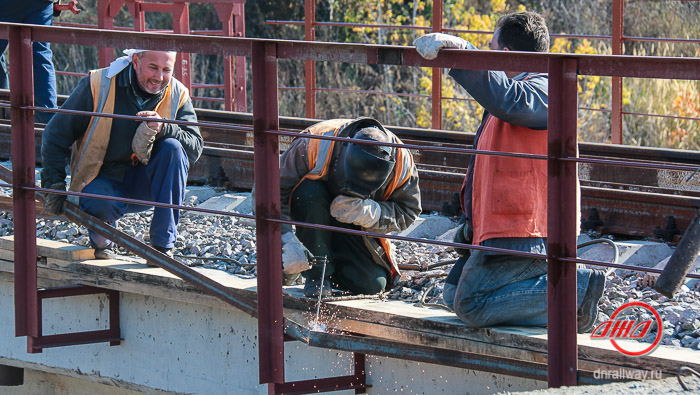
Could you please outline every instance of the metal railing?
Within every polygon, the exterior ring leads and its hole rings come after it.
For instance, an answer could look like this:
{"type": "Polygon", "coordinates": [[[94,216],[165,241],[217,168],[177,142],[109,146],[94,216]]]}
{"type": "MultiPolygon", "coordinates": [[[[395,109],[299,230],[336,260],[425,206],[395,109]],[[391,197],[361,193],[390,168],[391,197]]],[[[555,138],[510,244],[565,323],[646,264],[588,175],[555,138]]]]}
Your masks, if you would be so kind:
{"type": "MultiPolygon", "coordinates": [[[[305,21],[295,21],[268,20],[267,23],[273,25],[292,25],[304,27],[304,40],[316,41],[316,26],[348,28],[419,30],[424,32],[467,33],[472,34],[493,35],[492,31],[455,29],[443,27],[443,0],[432,0],[433,15],[439,15],[440,19],[433,17],[432,26],[354,23],[340,22],[325,22],[316,20],[316,0],[308,0],[304,2],[305,12],[305,21]]],[[[623,55],[623,42],[661,42],[684,43],[700,43],[700,38],[696,39],[624,36],[624,10],[625,0],[612,0],[612,35],[560,34],[551,34],[551,38],[567,38],[601,40],[611,40],[612,55],[623,55]]],[[[613,76],[611,80],[611,106],[610,110],[602,109],[579,108],[583,110],[607,112],[611,112],[611,138],[613,144],[623,144],[623,115],[675,118],[700,121],[700,118],[682,117],[649,113],[623,111],[623,77],[613,76]]],[[[462,98],[446,97],[442,95],[443,81],[441,68],[432,68],[431,105],[432,129],[442,129],[443,125],[442,100],[471,100],[462,98]]],[[[316,70],[314,61],[305,61],[305,74],[306,82],[304,87],[286,89],[304,89],[306,101],[306,118],[316,118],[316,91],[348,91],[343,89],[321,88],[316,87],[316,70]]],[[[402,96],[408,96],[404,93],[365,91],[352,91],[356,93],[363,93],[402,96]]],[[[699,0],[651,0],[659,2],[696,2],[699,0]]],[[[424,95],[410,95],[414,97],[428,97],[424,95]]]]}
{"type": "MultiPolygon", "coordinates": [[[[546,160],[548,164],[548,255],[531,254],[527,256],[548,259],[548,349],[547,376],[549,386],[577,385],[576,263],[594,263],[600,266],[611,266],[603,262],[576,259],[577,211],[577,162],[585,161],[578,158],[577,137],[577,75],[700,80],[700,59],[486,51],[445,50],[434,61],[425,60],[411,47],[217,37],[200,37],[188,35],[166,35],[0,23],[0,37],[10,40],[11,76],[11,103],[0,105],[11,108],[13,176],[12,180],[15,232],[15,251],[27,251],[15,258],[16,336],[37,337],[35,193],[50,191],[34,186],[35,146],[33,112],[41,109],[33,105],[33,86],[31,70],[32,41],[112,47],[136,47],[146,49],[252,57],[253,75],[253,119],[256,202],[256,226],[258,270],[257,306],[260,383],[270,383],[275,392],[284,391],[289,384],[284,379],[284,329],[287,324],[282,311],[281,225],[285,223],[369,236],[455,247],[492,250],[486,247],[388,235],[282,220],[280,215],[279,150],[279,135],[300,136],[344,141],[343,139],[281,131],[279,127],[277,66],[280,59],[288,59],[443,68],[488,69],[502,68],[549,73],[548,156],[526,156],[533,160],[546,160]]],[[[637,162],[585,159],[616,165],[645,166],[637,162]]],[[[461,149],[472,154],[508,155],[512,154],[461,149]]],[[[201,279],[191,278],[187,272],[177,272],[184,279],[198,285],[201,279]]],[[[672,165],[674,169],[693,171],[693,166],[672,165]]],[[[166,206],[186,210],[190,207],[147,203],[156,206],[166,206]]],[[[109,235],[109,230],[95,222],[94,226],[109,235]]],[[[659,272],[655,269],[626,267],[649,272],[659,272]]],[[[421,150],[438,150],[442,148],[412,147],[421,150]]],[[[518,251],[498,250],[512,254],[524,255],[518,251]]],[[[94,116],[117,116],[90,112],[94,116]]],[[[69,193],[79,196],[89,196],[82,193],[69,193]]],[[[220,297],[214,290],[204,289],[220,297]]]]}

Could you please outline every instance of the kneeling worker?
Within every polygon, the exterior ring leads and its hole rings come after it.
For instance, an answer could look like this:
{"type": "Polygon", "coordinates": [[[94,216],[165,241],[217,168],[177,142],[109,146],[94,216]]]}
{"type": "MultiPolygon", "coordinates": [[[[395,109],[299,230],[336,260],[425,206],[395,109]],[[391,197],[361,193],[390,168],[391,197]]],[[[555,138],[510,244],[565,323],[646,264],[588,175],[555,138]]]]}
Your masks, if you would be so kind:
{"type": "MultiPolygon", "coordinates": [[[[197,120],[187,88],[171,76],[174,68],[176,52],[126,50],[127,56],[117,59],[108,68],[92,71],[88,77],[84,77],[61,108],[65,109],[148,117],[148,121],[137,121],[125,119],[57,113],[48,124],[44,132],[41,151],[43,164],[41,179],[43,188],[66,190],[66,164],[71,156],[71,191],[181,205],[183,200],[189,166],[199,158],[203,148],[203,141],[198,127],[161,122],[163,118],[192,122],[197,120]]],[[[176,239],[179,213],[176,209],[156,207],[150,229],[150,244],[161,252],[171,255],[176,239]]],[[[111,224],[127,213],[145,211],[150,207],[108,200],[80,197],[80,209],[111,224]]],[[[112,258],[112,241],[90,231],[90,242],[98,259],[112,258]]],[[[45,210],[55,214],[61,214],[66,195],[48,194],[45,203],[45,210]]]]}
{"type": "MultiPolygon", "coordinates": [[[[410,152],[404,148],[304,138],[297,138],[280,158],[282,218],[297,221],[384,234],[405,229],[412,224],[421,212],[421,205],[417,171],[410,152]]],[[[283,269],[287,283],[301,272],[305,280],[304,295],[308,297],[318,296],[322,285],[323,295],[330,295],[331,286],[357,294],[375,294],[392,285],[399,272],[388,240],[298,226],[294,235],[291,225],[282,225],[283,269]],[[322,279],[322,265],[310,265],[324,256],[327,260],[325,274],[322,279]]],[[[303,133],[342,137],[379,142],[401,144],[400,140],[377,121],[370,118],[359,118],[354,120],[338,119],[321,122],[306,129],[303,133]]]]}

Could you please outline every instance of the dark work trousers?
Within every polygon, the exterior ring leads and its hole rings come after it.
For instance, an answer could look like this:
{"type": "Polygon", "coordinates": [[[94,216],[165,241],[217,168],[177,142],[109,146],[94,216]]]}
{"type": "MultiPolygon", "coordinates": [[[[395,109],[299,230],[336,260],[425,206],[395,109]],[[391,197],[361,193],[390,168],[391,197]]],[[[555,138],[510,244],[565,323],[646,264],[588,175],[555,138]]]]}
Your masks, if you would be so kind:
{"type": "MultiPolygon", "coordinates": [[[[303,244],[316,257],[327,256],[326,276],[337,288],[360,294],[375,294],[383,291],[389,281],[390,275],[387,270],[375,263],[361,236],[297,226],[296,235],[303,244]]],[[[330,215],[330,204],[335,196],[331,196],[326,188],[326,183],[321,181],[304,180],[295,190],[291,198],[291,218],[296,221],[360,230],[358,226],[339,222],[330,215]]],[[[316,265],[311,269],[302,273],[306,280],[320,279],[322,272],[322,265],[316,265]]]]}
{"type": "MultiPolygon", "coordinates": [[[[34,100],[36,107],[57,108],[56,79],[50,44],[46,42],[33,42],[33,49],[34,100]]],[[[53,0],[48,0],[7,0],[0,5],[0,22],[7,22],[44,25],[52,26],[53,16],[53,0]]],[[[0,89],[9,89],[9,79],[6,66],[1,56],[9,44],[7,40],[0,40],[0,89]]],[[[45,112],[35,112],[35,120],[46,124],[53,117],[53,113],[45,112]]]]}
{"type": "MultiPolygon", "coordinates": [[[[99,176],[87,185],[82,192],[87,193],[181,205],[184,197],[189,164],[187,156],[182,146],[176,139],[167,138],[155,142],[148,165],[139,164],[128,169],[121,183],[99,176]]],[[[150,228],[150,245],[160,247],[173,248],[177,235],[177,225],[179,221],[179,210],[156,206],[150,228]]],[[[114,201],[80,197],[80,209],[114,226],[115,222],[126,214],[149,210],[150,206],[132,204],[114,201]]],[[[108,248],[113,243],[102,236],[90,231],[90,241],[93,248],[108,248]]]]}

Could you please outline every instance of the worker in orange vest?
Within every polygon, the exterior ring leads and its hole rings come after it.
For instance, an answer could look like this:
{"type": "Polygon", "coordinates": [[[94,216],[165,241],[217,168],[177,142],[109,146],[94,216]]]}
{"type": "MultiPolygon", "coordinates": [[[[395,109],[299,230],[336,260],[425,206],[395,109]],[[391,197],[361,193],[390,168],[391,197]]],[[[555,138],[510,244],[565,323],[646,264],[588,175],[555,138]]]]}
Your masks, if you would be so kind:
{"type": "MultiPolygon", "coordinates": [[[[547,222],[547,163],[543,160],[500,156],[474,155],[470,160],[462,191],[462,204],[465,222],[457,229],[456,242],[541,254],[546,254],[547,222]]],[[[443,293],[444,300],[467,325],[475,327],[503,325],[547,326],[547,264],[545,260],[504,254],[500,252],[463,250],[464,255],[455,265],[447,278],[443,293]]],[[[485,110],[473,145],[480,150],[547,155],[548,75],[513,71],[489,71],[452,69],[450,74],[485,110]]],[[[530,11],[504,15],[498,20],[491,44],[491,50],[545,52],[549,51],[549,34],[543,17],[530,11]]],[[[577,269],[578,331],[583,332],[592,329],[597,316],[597,304],[604,290],[605,276],[601,270],[577,269]]],[[[474,45],[458,37],[434,32],[417,39],[414,44],[420,55],[433,60],[441,48],[476,49],[474,45]]]]}
{"type": "MultiPolygon", "coordinates": [[[[173,77],[176,56],[175,52],[129,49],[124,51],[126,55],[117,59],[107,68],[90,71],[89,76],[83,78],[61,109],[145,117],[144,121],[64,113],[56,114],[46,126],[42,141],[42,187],[66,191],[66,177],[65,164],[70,161],[70,183],[68,187],[71,191],[181,205],[183,200],[189,167],[202,155],[203,140],[198,127],[193,125],[197,120],[188,89],[173,77]],[[164,119],[185,121],[189,124],[163,123],[164,119]]],[[[180,211],[171,208],[155,207],[150,230],[150,244],[157,250],[172,257],[180,211]]],[[[81,210],[112,224],[126,214],[148,210],[147,206],[81,196],[79,203],[81,210]]],[[[113,243],[105,237],[90,231],[89,238],[97,259],[114,259],[113,243]]],[[[44,206],[49,213],[58,214],[62,212],[66,194],[47,194],[44,206]]]]}
{"type": "MultiPolygon", "coordinates": [[[[405,229],[412,224],[421,212],[421,204],[417,170],[410,152],[405,148],[377,145],[383,143],[401,144],[400,140],[376,120],[369,118],[337,119],[320,122],[306,129],[303,133],[351,138],[358,142],[345,142],[297,137],[281,157],[280,173],[281,179],[281,214],[284,219],[384,234],[405,229]]],[[[375,294],[393,285],[399,274],[391,243],[383,238],[362,236],[300,226],[293,233],[291,225],[283,225],[282,232],[283,253],[282,260],[286,284],[291,284],[300,272],[305,279],[304,294],[308,297],[317,297],[321,291],[326,296],[331,294],[331,287],[359,294],[375,294]],[[326,261],[325,277],[322,278],[323,268],[320,262],[326,261]]]]}

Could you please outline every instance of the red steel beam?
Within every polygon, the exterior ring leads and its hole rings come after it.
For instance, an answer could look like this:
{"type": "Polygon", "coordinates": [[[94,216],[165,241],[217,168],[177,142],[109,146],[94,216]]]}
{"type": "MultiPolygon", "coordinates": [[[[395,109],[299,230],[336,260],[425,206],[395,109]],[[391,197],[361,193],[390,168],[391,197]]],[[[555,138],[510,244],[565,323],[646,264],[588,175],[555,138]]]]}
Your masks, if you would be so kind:
{"type": "MultiPolygon", "coordinates": [[[[618,76],[641,78],[678,79],[700,80],[700,58],[643,57],[577,54],[487,51],[446,49],[434,60],[424,60],[413,47],[381,45],[334,43],[242,38],[208,37],[97,30],[85,31],[77,28],[32,25],[32,40],[79,45],[125,47],[139,46],[146,49],[161,49],[212,54],[228,54],[236,56],[250,56],[250,45],[257,42],[267,42],[276,44],[278,58],[355,63],[386,64],[391,65],[472,69],[476,70],[507,69],[518,71],[547,72],[549,59],[568,58],[577,59],[579,75],[618,76]]],[[[12,26],[18,24],[0,23],[0,26],[12,26]]]]}
{"type": "MultiPolygon", "coordinates": [[[[432,94],[431,109],[432,129],[442,129],[442,67],[432,67],[432,94]]],[[[432,32],[437,33],[441,32],[443,28],[442,20],[443,12],[443,4],[442,0],[433,0],[433,15],[432,32]]]]}
{"type": "MultiPolygon", "coordinates": [[[[242,56],[236,56],[234,61],[235,69],[235,75],[234,96],[236,111],[241,112],[247,112],[247,99],[246,76],[246,58],[242,56]]],[[[245,37],[245,9],[244,5],[245,1],[235,1],[233,10],[234,18],[234,37],[245,37]]]]}
{"type": "MultiPolygon", "coordinates": [[[[187,4],[183,3],[177,3],[172,5],[168,5],[169,11],[172,12],[173,22],[173,31],[177,34],[189,34],[189,8],[187,4]]],[[[176,63],[180,67],[175,67],[176,78],[191,90],[191,67],[190,60],[191,57],[189,52],[177,52],[176,63]]]]}
{"type": "MultiPolygon", "coordinates": [[[[233,111],[233,100],[235,88],[234,86],[235,80],[232,78],[234,70],[233,58],[230,56],[224,56],[224,79],[223,83],[224,93],[224,111],[233,111]]],[[[215,4],[215,8],[222,25],[223,36],[234,37],[233,11],[234,4],[215,4]]]]}
{"type": "MultiPolygon", "coordinates": [[[[622,111],[622,77],[612,77],[611,82],[611,140],[613,144],[622,144],[623,140],[622,133],[623,126],[622,111]]],[[[622,44],[624,25],[624,0],[613,0],[612,9],[612,55],[622,55],[623,42],[622,44]]]]}
{"type": "Polygon", "coordinates": [[[277,56],[275,44],[259,41],[252,45],[253,95],[254,159],[256,199],[256,237],[259,244],[266,247],[258,250],[257,282],[258,300],[258,327],[259,377],[260,383],[284,383],[284,353],[281,254],[281,224],[269,221],[269,219],[280,219],[279,140],[277,136],[266,131],[279,129],[277,87],[277,56]]]}
{"type": "Polygon", "coordinates": [[[34,171],[35,159],[34,111],[23,107],[33,106],[32,39],[32,29],[25,26],[11,26],[8,31],[10,51],[10,83],[12,87],[10,93],[12,126],[11,133],[11,149],[14,174],[12,179],[13,191],[14,233],[14,251],[24,251],[15,256],[15,280],[14,284],[15,300],[15,336],[36,336],[40,333],[37,325],[39,314],[36,281],[36,224],[35,192],[20,187],[33,186],[35,182],[35,175],[34,171]]]}
{"type": "MultiPolygon", "coordinates": [[[[315,62],[312,60],[305,60],[305,94],[306,102],[305,113],[307,118],[316,118],[316,99],[315,95],[316,83],[316,77],[315,62]]],[[[305,31],[305,40],[310,41],[315,41],[315,31],[316,15],[315,11],[316,5],[316,0],[305,0],[305,19],[304,23],[305,31]]]]}
{"type": "Polygon", "coordinates": [[[576,59],[559,58],[550,60],[549,77],[548,146],[548,234],[547,282],[548,360],[548,387],[573,386],[577,384],[577,319],[576,264],[559,260],[560,257],[576,257],[576,245],[579,214],[577,201],[578,197],[578,183],[577,166],[575,162],[562,162],[556,159],[561,157],[578,158],[577,133],[577,88],[576,59]]]}

